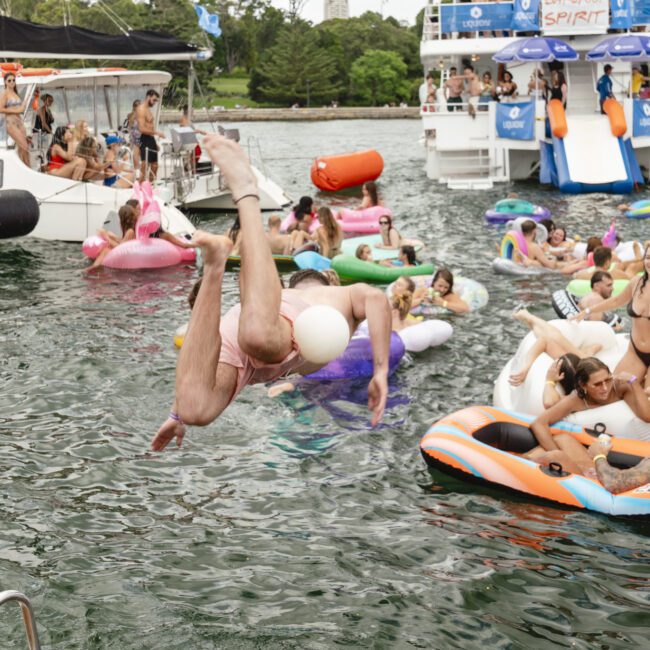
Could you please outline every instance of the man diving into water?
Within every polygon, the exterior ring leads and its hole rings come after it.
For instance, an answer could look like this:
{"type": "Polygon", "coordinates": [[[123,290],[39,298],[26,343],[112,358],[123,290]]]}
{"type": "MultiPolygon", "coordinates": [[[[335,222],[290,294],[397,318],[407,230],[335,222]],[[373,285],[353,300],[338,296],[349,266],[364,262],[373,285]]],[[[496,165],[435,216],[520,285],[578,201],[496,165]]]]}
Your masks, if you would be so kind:
{"type": "Polygon", "coordinates": [[[380,421],[386,405],[391,316],[387,299],[381,291],[364,284],[341,287],[310,285],[303,289],[282,289],[262,223],[256,179],[241,147],[233,141],[211,133],[203,139],[202,147],[224,175],[238,209],[241,226],[241,242],[240,303],[221,316],[222,279],[232,243],[228,238],[197,231],[192,241],[201,248],[204,264],[203,277],[177,364],[175,398],[171,413],[153,438],[150,448],[160,452],[174,437],[179,447],[185,434],[185,425],[207,426],[218,417],[246,385],[271,381],[294,371],[307,375],[323,366],[304,361],[293,337],[293,322],[303,310],[313,305],[328,305],[338,310],[346,319],[352,334],[361,321],[367,318],[373,353],[373,375],[368,388],[368,406],[372,413],[372,426],[380,421]]]}

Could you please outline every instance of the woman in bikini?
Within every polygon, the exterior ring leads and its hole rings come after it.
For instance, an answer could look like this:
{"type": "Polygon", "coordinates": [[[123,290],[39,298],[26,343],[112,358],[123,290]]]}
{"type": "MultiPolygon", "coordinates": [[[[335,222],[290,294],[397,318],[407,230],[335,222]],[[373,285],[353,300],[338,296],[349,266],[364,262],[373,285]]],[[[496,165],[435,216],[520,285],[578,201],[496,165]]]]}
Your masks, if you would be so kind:
{"type": "Polygon", "coordinates": [[[398,249],[402,244],[402,238],[398,230],[393,225],[392,218],[388,215],[382,215],[379,220],[380,232],[383,242],[375,244],[375,248],[390,249],[398,249]]]}
{"type": "Polygon", "coordinates": [[[641,378],[624,372],[613,376],[606,364],[596,358],[588,358],[580,361],[576,369],[575,380],[575,390],[543,413],[531,424],[531,428],[540,446],[528,452],[525,456],[545,466],[553,462],[560,463],[566,471],[591,477],[596,477],[594,462],[584,446],[568,434],[552,435],[550,429],[553,423],[560,421],[572,413],[600,407],[622,400],[628,404],[636,416],[647,422],[650,422],[650,403],[645,392],[641,386],[641,378]]]}
{"type": "Polygon", "coordinates": [[[72,140],[72,132],[70,128],[66,126],[61,126],[56,128],[51,145],[48,151],[47,159],[48,157],[47,173],[56,176],[67,178],[74,180],[82,180],[84,174],[86,169],[86,162],[82,158],[75,155],[70,150],[70,143],[72,140]]]}
{"type": "Polygon", "coordinates": [[[4,78],[4,89],[0,94],[0,131],[5,131],[15,142],[17,153],[20,159],[25,165],[30,166],[29,153],[29,145],[26,134],[22,116],[27,106],[26,101],[22,100],[16,91],[16,75],[12,72],[7,72],[4,78]]]}
{"type": "Polygon", "coordinates": [[[648,369],[650,365],[650,288],[647,283],[650,271],[650,246],[645,249],[643,260],[643,275],[632,278],[626,287],[618,296],[614,296],[593,307],[583,310],[573,318],[579,321],[593,313],[600,313],[617,309],[627,303],[627,312],[632,321],[629,346],[625,354],[618,364],[615,369],[616,373],[625,372],[638,376],[641,382],[645,382],[646,389],[649,385],[648,369]]]}

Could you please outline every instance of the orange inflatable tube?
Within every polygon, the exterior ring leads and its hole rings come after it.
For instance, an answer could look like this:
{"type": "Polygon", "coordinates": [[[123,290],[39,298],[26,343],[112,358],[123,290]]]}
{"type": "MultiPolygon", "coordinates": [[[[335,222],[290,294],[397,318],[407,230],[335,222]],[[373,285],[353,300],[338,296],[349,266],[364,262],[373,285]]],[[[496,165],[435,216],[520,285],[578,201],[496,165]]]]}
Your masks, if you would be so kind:
{"type": "Polygon", "coordinates": [[[60,74],[60,70],[52,68],[23,68],[18,74],[23,77],[40,76],[47,76],[55,74],[60,74]]]}
{"type": "MultiPolygon", "coordinates": [[[[612,515],[650,516],[650,484],[631,489],[616,495],[606,490],[597,479],[567,472],[557,463],[542,465],[525,457],[525,453],[539,445],[530,427],[534,417],[487,406],[476,406],[466,408],[444,417],[431,427],[420,443],[421,452],[428,465],[466,478],[494,484],[571,507],[589,509],[612,515]]],[[[623,469],[634,466],[650,455],[650,442],[612,437],[608,460],[611,465],[623,469]]],[[[597,430],[583,429],[567,422],[557,422],[550,428],[553,435],[569,435],[585,446],[589,446],[603,431],[596,426],[597,430]]]]}
{"type": "Polygon", "coordinates": [[[360,185],[368,181],[372,181],[378,178],[382,173],[384,164],[381,155],[375,150],[364,151],[316,158],[311,166],[311,179],[315,186],[324,191],[335,191],[360,185]]]}
{"type": "Polygon", "coordinates": [[[613,136],[618,138],[624,136],[627,130],[627,127],[623,107],[619,102],[612,98],[607,98],[603,104],[603,109],[609,119],[611,131],[613,136]]]}
{"type": "Polygon", "coordinates": [[[547,112],[553,136],[561,139],[565,137],[568,132],[565,110],[560,99],[553,99],[548,103],[547,112]]]}
{"type": "Polygon", "coordinates": [[[0,69],[3,73],[8,72],[18,72],[22,69],[22,65],[20,63],[10,62],[0,63],[0,69]]]}

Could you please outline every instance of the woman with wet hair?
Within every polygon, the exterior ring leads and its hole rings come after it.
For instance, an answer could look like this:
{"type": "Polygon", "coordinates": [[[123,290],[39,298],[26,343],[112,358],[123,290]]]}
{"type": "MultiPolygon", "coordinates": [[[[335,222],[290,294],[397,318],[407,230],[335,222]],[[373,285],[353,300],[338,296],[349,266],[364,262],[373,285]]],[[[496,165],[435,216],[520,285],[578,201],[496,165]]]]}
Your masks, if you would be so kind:
{"type": "Polygon", "coordinates": [[[555,423],[562,420],[572,413],[605,406],[624,399],[635,415],[646,422],[650,422],[650,403],[638,377],[624,372],[613,376],[606,364],[594,357],[583,359],[578,363],[575,374],[575,390],[544,412],[531,424],[531,428],[540,446],[527,453],[526,457],[547,466],[551,462],[559,462],[566,471],[591,477],[596,477],[594,462],[584,446],[568,434],[552,435],[550,427],[555,423]]]}
{"type": "Polygon", "coordinates": [[[373,181],[368,181],[362,185],[362,192],[363,196],[361,205],[359,209],[364,209],[381,205],[378,196],[378,189],[377,184],[373,181]]]}
{"type": "MultiPolygon", "coordinates": [[[[422,300],[443,308],[458,314],[470,311],[469,305],[457,294],[453,292],[454,282],[454,276],[447,268],[439,268],[433,277],[429,289],[421,290],[422,294],[422,300]]],[[[416,295],[416,299],[420,297],[416,295]]]]}

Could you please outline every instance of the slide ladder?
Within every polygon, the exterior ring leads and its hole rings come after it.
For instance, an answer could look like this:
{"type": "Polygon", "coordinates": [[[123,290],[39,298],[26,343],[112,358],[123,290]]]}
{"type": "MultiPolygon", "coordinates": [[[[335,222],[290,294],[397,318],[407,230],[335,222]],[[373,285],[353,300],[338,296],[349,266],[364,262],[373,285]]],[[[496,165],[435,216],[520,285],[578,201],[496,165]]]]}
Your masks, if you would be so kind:
{"type": "Polygon", "coordinates": [[[572,115],[567,117],[561,102],[557,99],[550,101],[547,109],[552,133],[552,150],[543,154],[543,163],[550,167],[550,175],[546,169],[543,176],[549,176],[554,184],[563,192],[572,193],[600,192],[626,194],[633,190],[638,167],[632,148],[627,146],[623,138],[627,128],[622,106],[615,100],[609,98],[604,105],[605,115],[572,115]]]}

